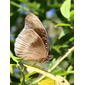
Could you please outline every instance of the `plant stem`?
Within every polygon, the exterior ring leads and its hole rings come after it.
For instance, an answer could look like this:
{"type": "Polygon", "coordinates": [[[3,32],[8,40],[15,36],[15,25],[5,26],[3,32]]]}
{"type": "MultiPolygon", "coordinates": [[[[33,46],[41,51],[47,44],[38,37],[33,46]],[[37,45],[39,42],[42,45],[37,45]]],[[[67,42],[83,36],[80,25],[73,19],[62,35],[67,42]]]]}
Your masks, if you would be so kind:
{"type": "Polygon", "coordinates": [[[75,72],[73,71],[69,71],[65,72],[60,74],[59,75],[63,76],[61,75],[65,76],[63,75],[73,74],[75,72]]]}
{"type": "Polygon", "coordinates": [[[27,11],[29,10],[29,9],[20,5],[13,1],[9,2],[12,3],[10,4],[19,8],[21,8],[27,11]]]}
{"type": "Polygon", "coordinates": [[[61,27],[59,26],[70,27],[72,29],[73,28],[70,24],[66,24],[62,23],[63,24],[58,24],[54,26],[57,27],[61,27]]]}
{"type": "Polygon", "coordinates": [[[24,67],[17,62],[17,65],[21,72],[22,78],[21,85],[25,85],[25,78],[24,71],[24,67]]]}
{"type": "Polygon", "coordinates": [[[25,85],[25,76],[23,72],[22,71],[23,81],[22,79],[21,85],[25,85]]]}

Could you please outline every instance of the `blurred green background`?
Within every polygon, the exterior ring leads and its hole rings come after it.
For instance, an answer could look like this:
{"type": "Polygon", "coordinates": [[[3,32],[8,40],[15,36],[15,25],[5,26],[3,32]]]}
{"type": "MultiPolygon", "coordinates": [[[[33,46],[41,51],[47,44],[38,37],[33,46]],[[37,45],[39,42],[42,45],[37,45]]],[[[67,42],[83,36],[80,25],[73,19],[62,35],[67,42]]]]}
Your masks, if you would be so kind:
{"type": "MultiPolygon", "coordinates": [[[[25,75],[24,77],[27,80],[23,80],[22,71],[23,67],[19,67],[17,63],[17,59],[18,60],[14,52],[14,43],[17,36],[23,28],[24,26],[24,19],[26,15],[32,12],[33,13],[38,16],[41,21],[45,27],[48,33],[48,37],[50,48],[49,55],[50,53],[53,57],[49,62],[49,68],[55,64],[55,62],[59,57],[64,55],[68,50],[69,49],[74,46],[74,1],[72,0],[10,0],[10,21],[11,19],[10,26],[10,48],[11,52],[10,65],[10,81],[11,85],[32,85],[32,84],[34,76],[35,76],[35,78],[39,77],[37,73],[26,74],[26,68],[24,68],[24,73],[25,75]],[[30,75],[33,76],[33,77],[30,77],[30,75]],[[28,78],[26,78],[25,77],[27,77],[28,74],[28,78]],[[15,59],[13,58],[14,56],[15,58],[15,59]],[[25,83],[22,83],[23,82],[25,83]]],[[[61,75],[65,77],[70,83],[72,85],[74,85],[74,77],[73,73],[74,65],[74,57],[73,52],[71,52],[68,57],[63,60],[52,72],[52,74],[57,75],[61,75]],[[70,72],[67,73],[68,69],[70,72]]],[[[37,84],[33,84],[34,85],[38,85],[37,84]]],[[[42,83],[41,85],[43,85],[42,83]]]]}

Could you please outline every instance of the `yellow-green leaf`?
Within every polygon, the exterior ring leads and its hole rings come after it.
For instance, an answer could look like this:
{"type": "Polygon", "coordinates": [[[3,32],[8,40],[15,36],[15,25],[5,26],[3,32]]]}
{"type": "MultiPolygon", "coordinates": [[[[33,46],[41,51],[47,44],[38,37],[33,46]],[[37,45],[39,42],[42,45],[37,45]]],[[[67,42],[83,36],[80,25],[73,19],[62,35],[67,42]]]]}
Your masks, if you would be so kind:
{"type": "Polygon", "coordinates": [[[55,85],[55,81],[49,78],[46,78],[42,80],[37,84],[40,85],[55,85]]]}
{"type": "Polygon", "coordinates": [[[49,78],[46,78],[42,80],[37,84],[40,85],[70,85],[70,84],[64,77],[56,75],[57,80],[56,81],[49,78]]]}
{"type": "Polygon", "coordinates": [[[10,58],[12,58],[12,60],[16,62],[20,62],[21,60],[21,58],[15,57],[11,51],[10,53],[10,58]]]}
{"type": "Polygon", "coordinates": [[[65,0],[60,9],[61,13],[65,18],[69,19],[70,17],[70,12],[71,4],[71,0],[65,0]]]}

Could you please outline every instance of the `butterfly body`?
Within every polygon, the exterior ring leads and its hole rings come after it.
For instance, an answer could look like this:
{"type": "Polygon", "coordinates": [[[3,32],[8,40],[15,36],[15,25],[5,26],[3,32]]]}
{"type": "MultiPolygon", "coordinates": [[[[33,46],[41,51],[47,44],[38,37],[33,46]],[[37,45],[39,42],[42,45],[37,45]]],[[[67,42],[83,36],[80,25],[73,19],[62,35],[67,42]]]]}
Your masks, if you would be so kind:
{"type": "Polygon", "coordinates": [[[47,37],[48,39],[47,33],[44,27],[38,18],[38,17],[31,13],[31,14],[28,15],[25,19],[25,25],[23,29],[20,33],[16,39],[15,44],[15,54],[19,57],[23,58],[25,60],[29,60],[34,61],[43,62],[49,59],[48,52],[49,48],[48,46],[48,42],[47,37]]]}

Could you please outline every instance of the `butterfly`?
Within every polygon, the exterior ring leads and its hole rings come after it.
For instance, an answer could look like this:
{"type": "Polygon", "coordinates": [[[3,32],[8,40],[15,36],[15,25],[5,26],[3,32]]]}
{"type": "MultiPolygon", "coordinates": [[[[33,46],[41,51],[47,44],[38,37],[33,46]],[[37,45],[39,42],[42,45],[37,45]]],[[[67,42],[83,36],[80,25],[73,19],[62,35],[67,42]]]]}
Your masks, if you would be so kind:
{"type": "Polygon", "coordinates": [[[49,48],[48,41],[48,36],[46,30],[41,22],[37,16],[32,13],[30,13],[30,14],[26,16],[25,21],[25,25],[23,29],[18,36],[15,41],[15,48],[14,48],[16,56],[17,56],[25,60],[30,61],[44,62],[48,60],[50,57],[48,55],[49,48]]]}

